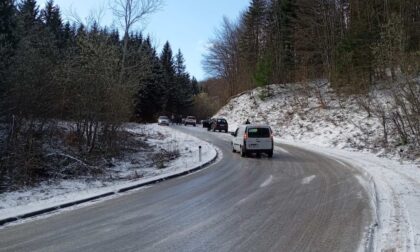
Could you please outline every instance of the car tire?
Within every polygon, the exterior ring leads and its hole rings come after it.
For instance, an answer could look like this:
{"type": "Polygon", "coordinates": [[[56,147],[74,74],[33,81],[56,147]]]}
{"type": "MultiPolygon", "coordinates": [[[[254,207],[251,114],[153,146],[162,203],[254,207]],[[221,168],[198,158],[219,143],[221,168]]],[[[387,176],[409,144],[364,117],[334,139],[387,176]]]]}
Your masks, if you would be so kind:
{"type": "Polygon", "coordinates": [[[273,150],[269,150],[271,151],[267,152],[268,157],[271,158],[273,157],[273,150]]]}
{"type": "Polygon", "coordinates": [[[246,147],[245,146],[241,146],[240,148],[241,152],[240,150],[241,157],[246,157],[247,155],[246,147]]]}
{"type": "Polygon", "coordinates": [[[196,127],[196,124],[194,124],[194,127],[196,127]]]}
{"type": "Polygon", "coordinates": [[[232,152],[235,153],[236,153],[236,151],[232,142],[232,152]]]}

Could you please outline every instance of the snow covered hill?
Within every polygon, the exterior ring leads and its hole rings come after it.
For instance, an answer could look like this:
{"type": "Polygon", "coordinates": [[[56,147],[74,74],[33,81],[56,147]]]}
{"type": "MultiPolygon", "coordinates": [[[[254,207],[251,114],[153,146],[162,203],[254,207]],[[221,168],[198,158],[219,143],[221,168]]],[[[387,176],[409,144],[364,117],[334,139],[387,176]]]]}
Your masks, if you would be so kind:
{"type": "MultiPolygon", "coordinates": [[[[267,123],[272,126],[276,137],[286,140],[314,144],[325,147],[333,147],[372,152],[380,156],[384,156],[414,160],[420,162],[420,151],[409,145],[402,146],[399,138],[394,129],[387,129],[387,145],[384,144],[384,131],[380,118],[369,114],[364,106],[368,101],[361,97],[354,96],[347,98],[340,98],[333,92],[328,83],[307,85],[295,84],[285,84],[271,85],[266,88],[258,88],[241,94],[231,99],[215,116],[227,118],[231,132],[239,125],[248,119],[253,123],[267,123]]],[[[376,96],[381,103],[385,104],[389,103],[385,93],[377,93],[376,96]]]]}

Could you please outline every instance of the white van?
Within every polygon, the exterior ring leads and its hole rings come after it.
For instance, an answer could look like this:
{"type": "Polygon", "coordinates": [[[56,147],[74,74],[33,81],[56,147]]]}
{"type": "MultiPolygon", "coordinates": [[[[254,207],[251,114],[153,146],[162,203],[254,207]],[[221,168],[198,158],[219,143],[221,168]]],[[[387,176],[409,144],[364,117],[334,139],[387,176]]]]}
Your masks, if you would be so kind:
{"type": "Polygon", "coordinates": [[[273,155],[273,148],[274,148],[272,131],[269,126],[259,125],[242,125],[231,135],[233,136],[232,143],[232,152],[240,152],[242,157],[244,157],[250,153],[255,153],[259,154],[262,153],[266,153],[270,159],[273,155]]]}

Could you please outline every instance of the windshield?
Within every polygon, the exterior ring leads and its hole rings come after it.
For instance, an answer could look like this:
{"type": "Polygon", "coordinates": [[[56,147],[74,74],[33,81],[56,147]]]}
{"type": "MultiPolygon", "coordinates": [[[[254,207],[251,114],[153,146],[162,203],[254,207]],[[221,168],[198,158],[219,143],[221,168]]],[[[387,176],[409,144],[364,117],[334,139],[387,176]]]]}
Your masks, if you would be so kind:
{"type": "Polygon", "coordinates": [[[267,138],[271,136],[271,133],[269,128],[248,128],[248,137],[251,138],[267,138]]]}
{"type": "Polygon", "coordinates": [[[160,116],[159,119],[168,119],[168,117],[166,116],[160,116]]]}

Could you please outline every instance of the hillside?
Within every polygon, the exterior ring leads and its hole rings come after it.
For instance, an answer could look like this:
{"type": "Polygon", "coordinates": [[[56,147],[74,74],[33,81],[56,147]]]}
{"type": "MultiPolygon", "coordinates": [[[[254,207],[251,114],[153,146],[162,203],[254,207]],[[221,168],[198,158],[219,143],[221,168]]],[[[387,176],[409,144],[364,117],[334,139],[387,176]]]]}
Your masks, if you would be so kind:
{"type": "Polygon", "coordinates": [[[376,91],[368,96],[360,96],[340,97],[332,90],[328,82],[314,82],[310,84],[276,84],[263,88],[258,88],[238,95],[230,100],[215,116],[227,118],[231,132],[240,124],[248,119],[253,123],[267,123],[272,126],[275,136],[284,140],[312,144],[325,147],[333,147],[372,152],[380,156],[385,156],[420,161],[420,152],[413,143],[403,144],[397,128],[393,126],[392,119],[385,116],[385,129],[382,123],[382,117],[378,114],[391,114],[392,104],[392,96],[389,90],[376,91]],[[385,113],[378,113],[383,111],[377,108],[385,109],[385,113]]]}

